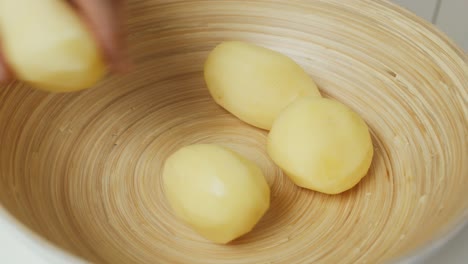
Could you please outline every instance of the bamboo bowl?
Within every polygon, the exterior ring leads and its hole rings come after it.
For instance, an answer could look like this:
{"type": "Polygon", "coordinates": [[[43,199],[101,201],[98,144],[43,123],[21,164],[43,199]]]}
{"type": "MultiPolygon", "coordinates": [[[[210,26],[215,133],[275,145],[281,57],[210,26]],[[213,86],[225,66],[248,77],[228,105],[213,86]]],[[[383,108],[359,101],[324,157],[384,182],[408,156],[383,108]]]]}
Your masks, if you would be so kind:
{"type": "Polygon", "coordinates": [[[129,2],[128,21],[130,50],[137,68],[127,76],[112,76],[93,89],[73,94],[48,94],[14,82],[0,89],[0,204],[20,223],[62,252],[96,263],[217,263],[378,263],[408,259],[443,241],[467,220],[468,160],[467,118],[468,80],[467,56],[434,27],[408,12],[385,1],[332,0],[322,1],[207,1],[134,1],[129,2]],[[375,147],[375,155],[370,172],[357,187],[342,195],[328,196],[295,187],[265,154],[266,132],[244,124],[216,105],[207,92],[202,75],[203,64],[208,52],[222,40],[245,40],[277,50],[293,58],[314,78],[325,95],[340,100],[361,114],[371,128],[375,147]],[[160,178],[161,168],[166,157],[181,146],[203,142],[218,143],[233,148],[258,163],[264,171],[272,191],[271,208],[252,232],[225,246],[215,245],[203,239],[174,217],[165,200],[160,178]]]}

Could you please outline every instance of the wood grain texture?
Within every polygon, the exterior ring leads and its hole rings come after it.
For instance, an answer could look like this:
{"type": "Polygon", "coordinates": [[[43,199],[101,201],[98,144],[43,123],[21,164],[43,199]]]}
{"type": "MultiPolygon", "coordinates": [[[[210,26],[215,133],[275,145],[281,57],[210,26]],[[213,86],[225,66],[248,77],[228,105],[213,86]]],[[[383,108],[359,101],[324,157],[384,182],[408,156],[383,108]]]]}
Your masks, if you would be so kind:
{"type": "Polygon", "coordinates": [[[46,94],[15,82],[0,88],[0,203],[20,221],[62,249],[95,263],[190,263],[195,264],[292,263],[380,263],[400,257],[436,239],[467,219],[468,161],[468,68],[466,55],[430,24],[389,2],[364,0],[281,1],[277,0],[224,1],[210,0],[135,0],[129,2],[130,50],[138,67],[128,75],[110,77],[93,89],[73,94],[46,94]],[[244,124],[217,106],[210,97],[204,83],[202,69],[207,54],[219,42],[232,39],[250,41],[282,52],[297,61],[316,81],[325,95],[336,99],[351,107],[365,119],[372,131],[376,155],[370,173],[357,187],[342,195],[328,196],[295,187],[271,161],[265,153],[265,132],[244,124]],[[173,216],[164,198],[160,175],[164,159],[181,146],[203,142],[218,143],[235,149],[261,166],[271,187],[271,208],[252,232],[227,246],[215,245],[201,238],[173,216]]]}

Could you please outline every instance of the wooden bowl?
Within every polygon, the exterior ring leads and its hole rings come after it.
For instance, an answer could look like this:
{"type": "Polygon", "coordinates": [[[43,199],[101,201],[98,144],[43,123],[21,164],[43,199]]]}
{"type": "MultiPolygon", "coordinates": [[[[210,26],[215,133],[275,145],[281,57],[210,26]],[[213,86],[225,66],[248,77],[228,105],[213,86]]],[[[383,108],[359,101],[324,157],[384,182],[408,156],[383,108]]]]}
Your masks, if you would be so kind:
{"type": "Polygon", "coordinates": [[[386,1],[350,0],[304,1],[228,1],[206,0],[183,1],[129,0],[128,20],[130,51],[137,68],[126,76],[111,76],[93,89],[73,94],[47,94],[16,82],[0,88],[0,203],[7,211],[36,234],[69,253],[95,263],[217,263],[378,263],[401,260],[433,247],[467,221],[468,159],[467,121],[468,117],[468,57],[439,31],[416,16],[386,1]],[[325,95],[340,100],[361,114],[371,128],[375,147],[375,156],[370,172],[357,187],[342,195],[330,196],[298,188],[274,165],[265,152],[265,132],[243,123],[216,105],[209,95],[203,80],[203,63],[209,51],[222,40],[244,40],[277,50],[293,58],[314,78],[325,95]],[[173,216],[166,202],[161,184],[161,168],[166,157],[181,146],[202,142],[218,143],[233,148],[258,163],[264,171],[272,190],[271,208],[252,232],[225,246],[215,245],[202,238],[173,216]]]}

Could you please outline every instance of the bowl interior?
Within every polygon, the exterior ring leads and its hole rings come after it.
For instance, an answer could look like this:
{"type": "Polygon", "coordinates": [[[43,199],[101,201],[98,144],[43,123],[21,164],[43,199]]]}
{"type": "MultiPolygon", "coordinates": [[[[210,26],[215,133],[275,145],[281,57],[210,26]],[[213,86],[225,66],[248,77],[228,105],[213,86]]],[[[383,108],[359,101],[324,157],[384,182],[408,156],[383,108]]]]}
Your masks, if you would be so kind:
{"type": "Polygon", "coordinates": [[[468,181],[467,128],[468,69],[466,56],[439,32],[410,13],[384,1],[179,1],[129,1],[128,22],[130,51],[137,68],[127,76],[111,76],[94,89],[72,94],[48,94],[15,82],[0,88],[0,204],[26,226],[66,251],[96,263],[376,263],[400,257],[440,236],[466,218],[468,181]],[[265,152],[266,132],[246,125],[216,105],[207,92],[203,78],[203,63],[209,51],[222,40],[249,41],[277,50],[293,58],[314,78],[325,95],[343,102],[362,115],[371,128],[375,147],[375,156],[369,173],[357,187],[341,195],[328,196],[298,188],[274,165],[265,152]],[[181,146],[202,142],[218,143],[233,148],[258,163],[264,171],[272,190],[271,208],[252,232],[226,246],[215,245],[200,237],[173,216],[164,198],[160,175],[165,158],[181,146]]]}

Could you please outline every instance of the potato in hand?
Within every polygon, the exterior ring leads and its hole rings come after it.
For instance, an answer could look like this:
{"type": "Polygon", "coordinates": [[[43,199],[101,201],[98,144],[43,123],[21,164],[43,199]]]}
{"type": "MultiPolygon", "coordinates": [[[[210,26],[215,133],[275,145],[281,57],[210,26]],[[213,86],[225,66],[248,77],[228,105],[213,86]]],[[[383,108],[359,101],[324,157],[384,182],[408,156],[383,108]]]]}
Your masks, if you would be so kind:
{"type": "Polygon", "coordinates": [[[273,122],[282,109],[299,97],[304,96],[315,96],[320,97],[320,93],[315,83],[311,78],[300,66],[287,56],[275,51],[248,43],[237,41],[228,41],[220,44],[210,53],[205,63],[204,74],[207,86],[212,96],[217,103],[238,118],[251,125],[264,129],[269,130],[273,122]]]}
{"type": "Polygon", "coordinates": [[[37,88],[53,92],[70,92],[89,88],[101,79],[105,73],[105,64],[99,48],[92,35],[67,1],[59,0],[0,0],[0,36],[2,49],[6,60],[17,78],[28,83],[37,88]]]}
{"type": "Polygon", "coordinates": [[[237,153],[224,147],[212,144],[197,144],[184,147],[175,152],[166,160],[163,172],[163,185],[167,199],[177,216],[204,237],[216,243],[225,244],[251,231],[264,214],[268,210],[270,202],[270,190],[262,172],[256,164],[237,153]]]}
{"type": "Polygon", "coordinates": [[[297,185],[312,190],[328,194],[337,194],[353,188],[366,174],[371,164],[373,153],[373,145],[367,125],[359,115],[346,106],[334,100],[322,98],[304,97],[289,105],[279,116],[268,135],[267,148],[268,153],[272,159],[290,178],[297,185]]]}

